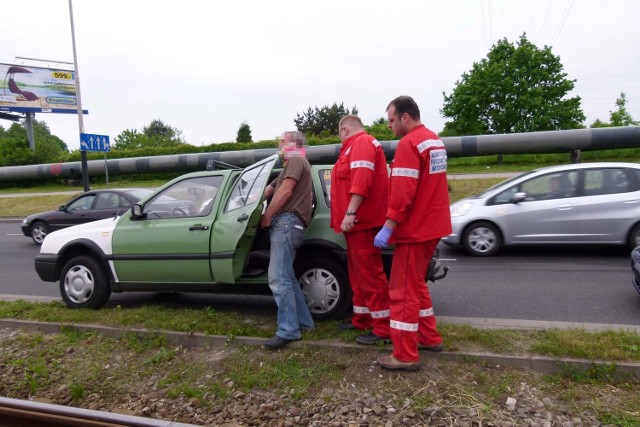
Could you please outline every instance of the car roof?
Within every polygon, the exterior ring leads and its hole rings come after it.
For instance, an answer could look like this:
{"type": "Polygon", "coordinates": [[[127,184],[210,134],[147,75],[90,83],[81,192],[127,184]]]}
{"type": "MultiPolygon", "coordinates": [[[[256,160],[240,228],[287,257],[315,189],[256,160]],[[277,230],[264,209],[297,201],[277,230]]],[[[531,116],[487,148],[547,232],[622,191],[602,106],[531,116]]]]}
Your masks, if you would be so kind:
{"type": "Polygon", "coordinates": [[[535,169],[531,172],[549,172],[571,170],[576,170],[594,168],[618,168],[623,167],[640,169],[640,163],[622,162],[587,162],[589,163],[566,164],[553,166],[549,166],[535,169]]]}

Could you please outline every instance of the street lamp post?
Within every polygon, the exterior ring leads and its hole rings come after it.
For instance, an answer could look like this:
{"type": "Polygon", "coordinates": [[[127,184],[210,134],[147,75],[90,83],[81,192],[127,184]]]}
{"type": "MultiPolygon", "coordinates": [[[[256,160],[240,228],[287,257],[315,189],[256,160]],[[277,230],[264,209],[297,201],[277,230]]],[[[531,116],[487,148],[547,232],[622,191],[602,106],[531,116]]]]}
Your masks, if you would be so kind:
{"type": "MultiPolygon", "coordinates": [[[[79,72],[76,49],[74,25],[73,15],[72,0],[69,0],[69,10],[71,29],[72,44],[73,48],[74,72],[77,100],[77,105],[79,129],[79,133],[84,133],[83,114],[81,95],[79,72]]],[[[88,168],[86,151],[81,149],[81,159],[82,179],[83,187],[85,192],[90,190],[88,174],[88,168]]]]}

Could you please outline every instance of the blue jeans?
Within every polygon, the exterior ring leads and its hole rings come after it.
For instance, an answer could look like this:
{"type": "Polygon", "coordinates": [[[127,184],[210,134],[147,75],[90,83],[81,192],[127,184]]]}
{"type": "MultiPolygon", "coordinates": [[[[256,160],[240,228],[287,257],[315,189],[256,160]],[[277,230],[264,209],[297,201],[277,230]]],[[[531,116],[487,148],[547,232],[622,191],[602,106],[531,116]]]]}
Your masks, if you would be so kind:
{"type": "Polygon", "coordinates": [[[302,221],[295,213],[283,213],[273,217],[270,230],[270,258],[268,274],[269,284],[278,308],[277,317],[278,328],[276,334],[281,338],[292,340],[301,338],[301,329],[311,329],[315,326],[294,271],[293,264],[297,248],[301,245],[304,237],[304,227],[302,221]]]}

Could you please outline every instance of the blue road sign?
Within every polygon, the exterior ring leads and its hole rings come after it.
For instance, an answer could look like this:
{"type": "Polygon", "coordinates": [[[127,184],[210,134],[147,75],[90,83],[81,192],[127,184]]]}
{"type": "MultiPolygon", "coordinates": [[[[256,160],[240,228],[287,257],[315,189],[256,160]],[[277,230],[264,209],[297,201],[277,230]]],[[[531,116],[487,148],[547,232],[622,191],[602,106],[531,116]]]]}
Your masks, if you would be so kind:
{"type": "Polygon", "coordinates": [[[105,135],[98,135],[92,134],[80,133],[80,149],[83,151],[91,151],[106,152],[110,151],[110,147],[109,136],[105,135]]]}

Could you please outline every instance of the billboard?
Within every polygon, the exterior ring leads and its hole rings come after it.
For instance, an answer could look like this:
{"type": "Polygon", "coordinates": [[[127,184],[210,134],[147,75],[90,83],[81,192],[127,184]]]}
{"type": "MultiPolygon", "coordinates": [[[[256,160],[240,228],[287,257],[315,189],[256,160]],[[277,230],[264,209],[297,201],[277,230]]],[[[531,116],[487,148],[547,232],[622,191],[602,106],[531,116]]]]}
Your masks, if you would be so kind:
{"type": "MultiPolygon", "coordinates": [[[[53,113],[77,113],[77,103],[74,71],[0,63],[0,103],[0,112],[31,112],[36,113],[40,112],[53,113]]],[[[87,109],[83,111],[84,115],[88,113],[87,109]]]]}

